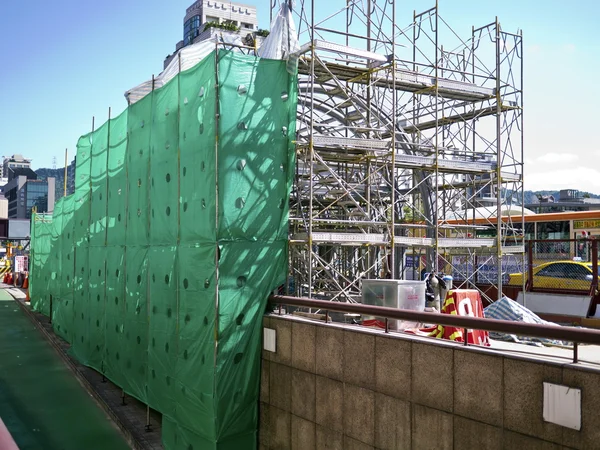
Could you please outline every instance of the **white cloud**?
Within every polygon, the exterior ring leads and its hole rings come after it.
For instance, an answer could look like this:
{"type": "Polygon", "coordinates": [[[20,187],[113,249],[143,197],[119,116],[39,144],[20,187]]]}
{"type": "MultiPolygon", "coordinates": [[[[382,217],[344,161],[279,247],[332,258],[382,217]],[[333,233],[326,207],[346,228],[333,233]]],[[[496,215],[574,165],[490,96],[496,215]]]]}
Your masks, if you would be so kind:
{"type": "Polygon", "coordinates": [[[535,166],[525,166],[524,186],[526,190],[573,189],[600,194],[600,170],[587,167],[583,167],[569,168],[545,171],[537,171],[535,166]]]}
{"type": "Polygon", "coordinates": [[[537,162],[548,163],[565,163],[577,161],[579,159],[578,155],[571,153],[555,153],[551,152],[543,155],[535,159],[537,162]]]}

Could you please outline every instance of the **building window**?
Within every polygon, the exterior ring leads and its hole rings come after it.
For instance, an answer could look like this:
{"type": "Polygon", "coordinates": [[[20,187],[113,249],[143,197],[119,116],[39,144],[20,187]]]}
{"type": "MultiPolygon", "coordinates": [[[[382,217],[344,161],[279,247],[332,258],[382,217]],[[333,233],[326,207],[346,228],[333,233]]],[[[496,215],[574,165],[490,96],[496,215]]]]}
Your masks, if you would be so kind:
{"type": "Polygon", "coordinates": [[[537,224],[537,239],[569,239],[570,235],[570,224],[567,220],[562,222],[541,222],[537,224]]]}
{"type": "Polygon", "coordinates": [[[26,218],[30,218],[32,209],[35,206],[38,212],[48,212],[48,186],[46,181],[37,181],[29,180],[26,185],[26,207],[27,209],[26,218]]]}
{"type": "Polygon", "coordinates": [[[243,23],[242,21],[242,27],[246,29],[252,29],[250,30],[254,29],[254,25],[249,23],[243,23]]]}
{"type": "Polygon", "coordinates": [[[184,46],[191,44],[193,42],[194,38],[198,36],[200,32],[200,16],[196,15],[187,20],[184,25],[184,46]]]}

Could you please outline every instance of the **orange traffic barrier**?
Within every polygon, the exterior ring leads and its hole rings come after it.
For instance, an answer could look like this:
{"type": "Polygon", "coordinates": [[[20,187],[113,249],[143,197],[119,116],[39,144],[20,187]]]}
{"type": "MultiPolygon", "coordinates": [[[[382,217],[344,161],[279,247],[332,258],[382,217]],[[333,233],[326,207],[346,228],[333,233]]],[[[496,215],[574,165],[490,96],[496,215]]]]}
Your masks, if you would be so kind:
{"type": "Polygon", "coordinates": [[[8,273],[9,272],[5,273],[3,279],[3,283],[7,284],[8,278],[8,273]]]}
{"type": "Polygon", "coordinates": [[[13,282],[13,278],[12,273],[8,273],[8,278],[6,282],[6,284],[12,284],[13,282]]]}
{"type": "Polygon", "coordinates": [[[22,288],[24,289],[28,289],[28,273],[26,273],[25,276],[25,278],[23,282],[22,288]]]}

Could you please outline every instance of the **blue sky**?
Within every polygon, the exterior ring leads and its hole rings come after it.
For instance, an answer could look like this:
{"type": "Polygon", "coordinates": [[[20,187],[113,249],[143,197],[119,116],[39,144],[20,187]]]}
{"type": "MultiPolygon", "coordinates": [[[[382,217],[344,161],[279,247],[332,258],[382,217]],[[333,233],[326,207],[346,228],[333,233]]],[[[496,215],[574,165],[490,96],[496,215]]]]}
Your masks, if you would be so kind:
{"type": "MultiPolygon", "coordinates": [[[[181,39],[185,10],[194,0],[141,0],[89,2],[70,0],[32,0],[25,2],[5,2],[0,19],[0,148],[3,156],[18,153],[33,158],[34,167],[50,167],[54,156],[61,165],[67,147],[71,160],[79,136],[90,130],[93,115],[99,124],[106,120],[109,105],[115,115],[126,107],[124,91],[161,72],[163,58],[173,51],[176,42],[181,39]]],[[[595,136],[597,107],[600,103],[600,91],[596,85],[600,70],[600,3],[585,0],[561,1],[506,0],[502,2],[466,0],[440,0],[440,14],[461,36],[468,37],[472,25],[479,26],[490,23],[497,15],[505,31],[523,30],[525,46],[525,133],[526,189],[570,187],[600,193],[600,144],[595,136]]],[[[411,22],[413,9],[422,11],[434,5],[433,1],[414,0],[397,2],[399,23],[411,22]]],[[[260,28],[268,28],[268,0],[244,1],[257,5],[260,28]]],[[[320,14],[344,4],[341,0],[322,2],[317,0],[320,14]]]]}

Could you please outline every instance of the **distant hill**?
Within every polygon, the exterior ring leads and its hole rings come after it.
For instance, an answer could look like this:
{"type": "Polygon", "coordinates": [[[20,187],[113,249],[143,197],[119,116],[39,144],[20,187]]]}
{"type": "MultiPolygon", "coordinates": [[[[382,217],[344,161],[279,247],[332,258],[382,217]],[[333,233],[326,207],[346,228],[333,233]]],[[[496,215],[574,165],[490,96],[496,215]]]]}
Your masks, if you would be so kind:
{"type": "MultiPolygon", "coordinates": [[[[552,195],[557,201],[559,197],[559,191],[544,190],[538,191],[531,191],[525,190],[524,195],[525,204],[534,203],[538,201],[538,196],[547,196],[552,195]]],[[[600,195],[582,191],[579,191],[581,197],[587,198],[591,198],[600,199],[600,195]]]]}
{"type": "MultiPolygon", "coordinates": [[[[62,198],[64,193],[64,167],[62,168],[53,169],[47,168],[42,168],[35,170],[36,173],[40,179],[45,179],[53,177],[55,178],[55,200],[62,198]]],[[[74,193],[75,187],[75,160],[67,168],[67,195],[74,193]]]]}

